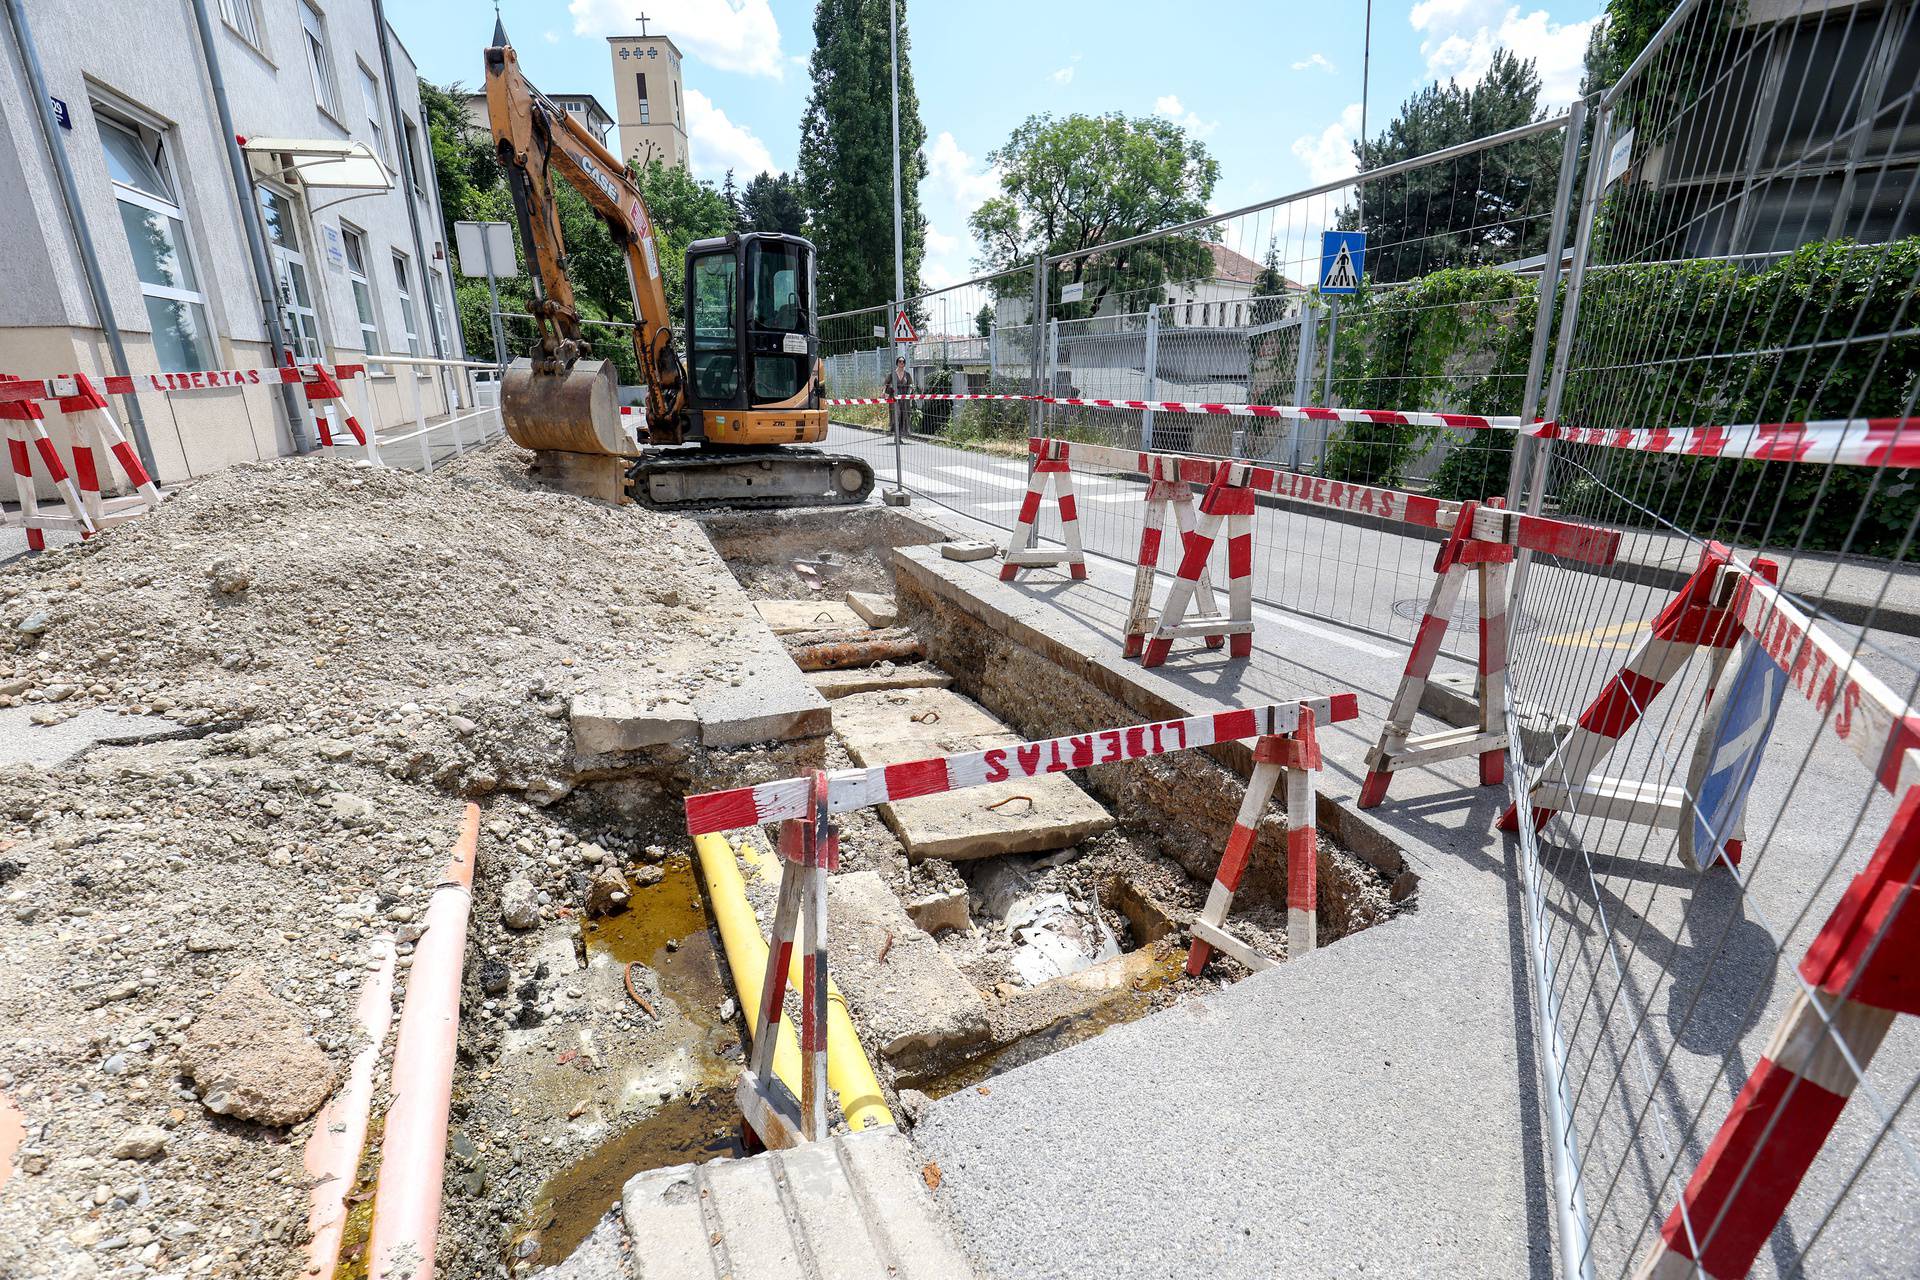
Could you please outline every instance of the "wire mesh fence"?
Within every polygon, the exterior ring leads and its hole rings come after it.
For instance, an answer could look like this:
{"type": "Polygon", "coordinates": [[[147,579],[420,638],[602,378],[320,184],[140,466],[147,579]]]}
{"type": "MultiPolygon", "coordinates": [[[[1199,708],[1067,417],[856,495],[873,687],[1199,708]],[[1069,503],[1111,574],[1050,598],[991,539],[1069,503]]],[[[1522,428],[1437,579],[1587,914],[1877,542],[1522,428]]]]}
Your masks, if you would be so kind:
{"type": "Polygon", "coordinates": [[[1623,571],[1608,577],[1534,564],[1518,599],[1532,613],[1579,622],[1517,637],[1508,675],[1515,710],[1550,732],[1514,743],[1526,766],[1516,792],[1567,1275],[1913,1275],[1920,1266],[1920,1123],[1910,1106],[1920,1073],[1912,990],[1886,980],[1890,965],[1911,974],[1918,935],[1910,914],[1846,920],[1848,894],[1897,901],[1914,881],[1907,809],[1895,810],[1912,740],[1902,729],[1920,673],[1909,553],[1919,504],[1897,447],[1913,413],[1920,357],[1913,314],[1920,281],[1915,5],[1683,4],[1655,44],[1598,104],[1545,408],[1559,438],[1527,446],[1528,505],[1619,527],[1623,571]],[[1888,443],[1877,458],[1837,462],[1831,441],[1881,419],[1888,443]]]}

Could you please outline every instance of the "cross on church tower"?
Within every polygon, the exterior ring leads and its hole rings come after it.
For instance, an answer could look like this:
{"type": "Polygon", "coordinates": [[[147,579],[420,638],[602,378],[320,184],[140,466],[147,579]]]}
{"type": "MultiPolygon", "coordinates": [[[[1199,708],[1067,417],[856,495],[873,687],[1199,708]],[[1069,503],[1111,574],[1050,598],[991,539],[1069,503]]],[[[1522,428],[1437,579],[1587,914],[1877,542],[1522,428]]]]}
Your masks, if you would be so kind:
{"type": "Polygon", "coordinates": [[[646,24],[649,20],[648,16],[643,11],[636,20],[641,24],[643,37],[647,35],[646,24]]]}

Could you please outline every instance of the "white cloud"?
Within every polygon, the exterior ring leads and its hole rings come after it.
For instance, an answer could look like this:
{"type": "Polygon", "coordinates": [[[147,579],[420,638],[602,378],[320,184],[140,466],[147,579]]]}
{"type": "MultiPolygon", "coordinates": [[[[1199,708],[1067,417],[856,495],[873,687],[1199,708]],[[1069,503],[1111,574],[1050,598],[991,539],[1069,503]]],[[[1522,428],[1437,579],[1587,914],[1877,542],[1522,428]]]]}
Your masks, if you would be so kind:
{"type": "Polygon", "coordinates": [[[548,30],[543,33],[543,38],[547,44],[558,44],[560,40],[560,36],[552,30],[548,30]]]}
{"type": "Polygon", "coordinates": [[[1356,103],[1345,108],[1337,121],[1329,125],[1319,134],[1299,137],[1291,144],[1292,153],[1306,165],[1311,181],[1316,184],[1331,182],[1358,172],[1351,146],[1361,125],[1361,105],[1356,103]]]}
{"type": "Polygon", "coordinates": [[[646,11],[648,33],[668,35],[688,54],[718,70],[783,79],[788,59],[782,54],[780,31],[769,0],[569,0],[575,35],[607,36],[640,34],[639,15],[646,11]]]}
{"type": "Polygon", "coordinates": [[[1057,84],[1064,85],[1070,84],[1075,77],[1077,65],[1082,59],[1082,54],[1074,53],[1071,57],[1068,65],[1063,66],[1049,73],[1049,79],[1057,84]]]}
{"type": "Polygon", "coordinates": [[[1169,119],[1197,137],[1206,137],[1218,128],[1218,121],[1203,121],[1197,114],[1186,110],[1177,95],[1169,94],[1156,98],[1154,113],[1169,119]]]}
{"type": "Polygon", "coordinates": [[[1520,7],[1497,0],[1422,0],[1411,7],[1409,23],[1422,36],[1421,51],[1429,72],[1438,79],[1455,78],[1464,83],[1478,79],[1486,70],[1496,50],[1503,46],[1521,59],[1534,59],[1541,82],[1543,105],[1557,107],[1568,103],[1578,94],[1588,40],[1598,18],[1572,23],[1555,23],[1544,9],[1523,13],[1520,7]]]}
{"type": "Polygon", "coordinates": [[[972,156],[960,147],[951,132],[941,131],[927,151],[929,175],[958,206],[962,215],[970,215],[981,203],[999,192],[1000,174],[997,169],[980,166],[972,156]]]}
{"type": "Polygon", "coordinates": [[[1316,68],[1332,73],[1337,70],[1334,64],[1318,51],[1312,53],[1306,58],[1292,64],[1293,70],[1306,70],[1316,68]]]}
{"type": "Polygon", "coordinates": [[[684,90],[689,144],[693,169],[697,176],[719,179],[729,169],[733,169],[739,182],[775,167],[768,148],[748,127],[735,124],[701,91],[689,87],[684,90]]]}
{"type": "Polygon", "coordinates": [[[929,223],[925,231],[925,245],[928,253],[945,257],[960,247],[958,238],[941,232],[938,228],[929,223]]]}

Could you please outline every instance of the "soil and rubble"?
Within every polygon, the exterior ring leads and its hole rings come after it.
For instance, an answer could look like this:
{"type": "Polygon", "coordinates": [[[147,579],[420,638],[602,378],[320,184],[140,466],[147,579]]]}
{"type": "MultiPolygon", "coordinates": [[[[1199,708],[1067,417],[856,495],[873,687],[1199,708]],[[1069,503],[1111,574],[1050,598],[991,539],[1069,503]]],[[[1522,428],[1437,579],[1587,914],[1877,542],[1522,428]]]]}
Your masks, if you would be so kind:
{"type": "MultiPolygon", "coordinates": [[[[307,1213],[301,1154],[315,1108],[356,1047],[351,1008],[378,933],[398,939],[402,993],[419,922],[468,796],[485,804],[462,1036],[463,1068],[486,1059],[511,1021],[533,1026],[582,1002],[531,963],[535,937],[500,922],[503,885],[525,884],[519,924],[564,923],[602,862],[644,868],[663,859],[670,832],[596,816],[592,797],[569,797],[567,708],[585,667],[638,662],[705,629],[705,606],[725,573],[699,529],[678,516],[604,508],[525,484],[525,454],[500,446],[430,478],[312,458],[237,466],[174,495],[158,514],[0,570],[0,705],[33,724],[165,721],[131,745],[97,744],[63,764],[0,767],[0,930],[6,934],[10,980],[0,986],[0,1087],[27,1115],[28,1137],[0,1199],[0,1276],[292,1275],[307,1213]]],[[[457,1079],[456,1133],[448,1174],[447,1274],[493,1274],[502,1225],[579,1148],[489,1107],[457,1079]],[[489,1190],[483,1213],[464,1213],[458,1199],[489,1190]]],[[[720,659],[684,680],[734,678],[720,659]]]]}

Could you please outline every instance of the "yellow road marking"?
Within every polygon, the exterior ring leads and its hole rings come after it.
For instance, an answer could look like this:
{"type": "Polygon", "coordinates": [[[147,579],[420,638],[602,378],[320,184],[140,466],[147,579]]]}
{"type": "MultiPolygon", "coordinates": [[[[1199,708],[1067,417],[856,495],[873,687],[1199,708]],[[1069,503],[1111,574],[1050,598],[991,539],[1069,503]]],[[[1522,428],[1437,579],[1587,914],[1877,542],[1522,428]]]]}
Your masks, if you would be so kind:
{"type": "Polygon", "coordinates": [[[1633,621],[1546,637],[1545,643],[1570,647],[1590,647],[1619,650],[1630,650],[1637,641],[1633,638],[1648,625],[1646,621],[1633,621]]]}

